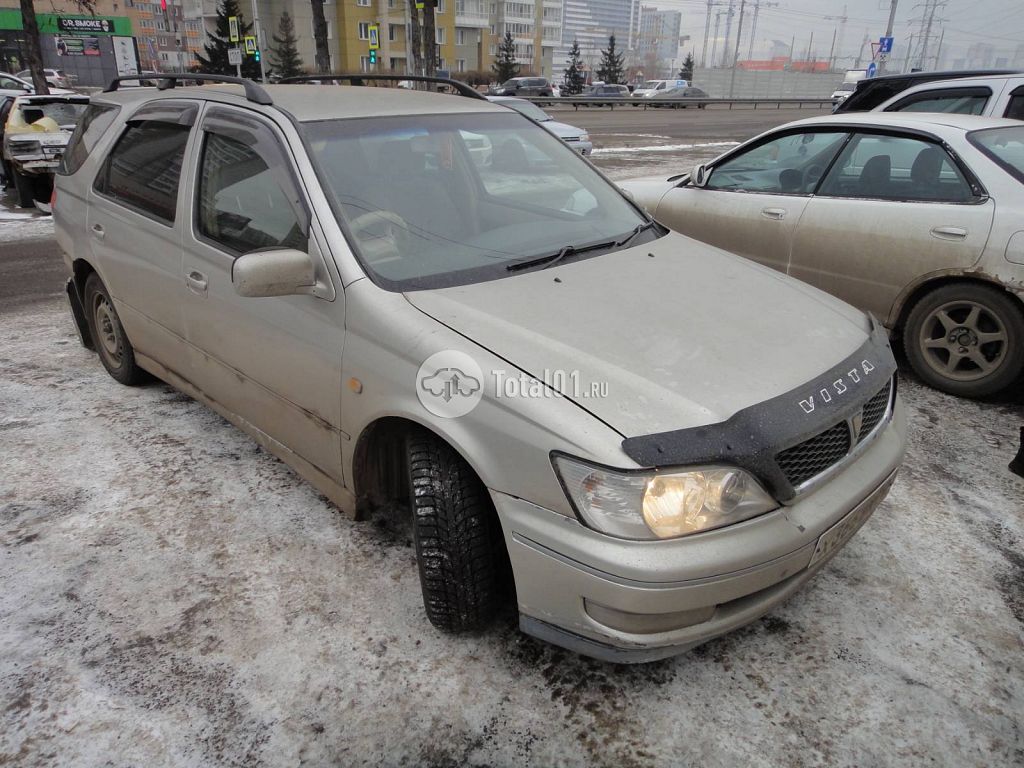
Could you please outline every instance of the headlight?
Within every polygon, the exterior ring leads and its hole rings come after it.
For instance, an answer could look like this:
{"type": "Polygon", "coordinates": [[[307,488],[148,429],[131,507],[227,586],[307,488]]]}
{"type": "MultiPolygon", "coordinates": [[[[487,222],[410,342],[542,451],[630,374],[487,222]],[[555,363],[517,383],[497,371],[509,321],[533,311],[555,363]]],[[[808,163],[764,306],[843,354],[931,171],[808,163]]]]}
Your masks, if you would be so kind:
{"type": "Polygon", "coordinates": [[[740,469],[723,466],[712,466],[683,470],[625,472],[595,466],[561,456],[555,456],[554,465],[570,500],[579,514],[590,527],[611,535],[629,539],[662,539],[679,537],[728,525],[763,514],[779,506],[752,476],[740,469]]]}
{"type": "Polygon", "coordinates": [[[588,142],[589,140],[589,134],[585,132],[580,134],[578,140],[582,142],[588,142]]]}
{"type": "Polygon", "coordinates": [[[12,138],[9,141],[9,149],[12,155],[17,154],[40,154],[42,151],[40,141],[31,139],[23,140],[12,138]]]}

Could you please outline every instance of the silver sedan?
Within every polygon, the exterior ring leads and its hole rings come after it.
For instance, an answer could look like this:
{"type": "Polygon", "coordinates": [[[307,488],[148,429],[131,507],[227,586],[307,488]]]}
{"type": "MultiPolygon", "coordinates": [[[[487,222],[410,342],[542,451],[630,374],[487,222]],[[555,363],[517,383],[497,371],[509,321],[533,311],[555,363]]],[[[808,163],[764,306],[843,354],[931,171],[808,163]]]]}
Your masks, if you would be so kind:
{"type": "Polygon", "coordinates": [[[972,398],[990,395],[1016,384],[1024,371],[1024,163],[1024,129],[1018,121],[949,114],[865,113],[814,118],[790,123],[759,136],[686,174],[625,182],[621,185],[662,223],[685,234],[749,258],[810,283],[876,315],[903,343],[910,363],[921,378],[938,389],[972,398]]]}

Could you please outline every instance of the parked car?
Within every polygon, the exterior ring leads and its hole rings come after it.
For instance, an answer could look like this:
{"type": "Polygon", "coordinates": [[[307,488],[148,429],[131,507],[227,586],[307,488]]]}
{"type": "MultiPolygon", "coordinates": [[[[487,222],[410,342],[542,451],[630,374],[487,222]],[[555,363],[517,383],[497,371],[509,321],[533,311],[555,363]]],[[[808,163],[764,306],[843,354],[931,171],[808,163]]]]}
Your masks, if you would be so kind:
{"type": "MultiPolygon", "coordinates": [[[[66,75],[63,69],[49,68],[44,68],[43,72],[45,80],[50,87],[64,89],[69,89],[71,86],[71,81],[66,75]]],[[[30,83],[32,82],[32,75],[31,70],[26,69],[18,73],[17,77],[30,83]]]]}
{"type": "Polygon", "coordinates": [[[581,95],[589,98],[606,97],[611,97],[612,101],[605,103],[600,103],[593,105],[600,107],[613,105],[617,103],[624,103],[626,98],[630,96],[627,85],[609,84],[596,84],[586,87],[581,95]]]}
{"type": "Polygon", "coordinates": [[[685,234],[745,256],[829,292],[877,316],[903,343],[909,362],[919,376],[934,387],[958,395],[981,398],[1015,385],[1024,370],[1024,236],[1020,224],[1024,211],[1024,128],[1014,121],[969,116],[874,112],[801,120],[767,132],[684,176],[622,184],[661,222],[685,234]]]}
{"type": "Polygon", "coordinates": [[[552,96],[553,91],[551,83],[545,77],[517,77],[506,81],[492,91],[490,95],[521,96],[552,96]]]}
{"type": "Polygon", "coordinates": [[[857,82],[842,82],[837,87],[830,96],[834,112],[836,107],[848,98],[854,92],[857,87],[857,82]]]}
{"type": "Polygon", "coordinates": [[[523,631],[589,655],[619,661],[659,659],[750,622],[786,599],[836,555],[889,490],[905,449],[905,416],[895,389],[895,363],[883,330],[863,313],[821,292],[664,229],[551,133],[512,110],[488,102],[406,90],[315,87],[248,83],[214,88],[124,89],[95,95],[68,152],[55,192],[56,237],[69,273],[67,289],[76,327],[114,379],[130,386],[153,374],[208,405],[250,434],[352,516],[374,503],[409,505],[426,616],[441,629],[460,631],[484,627],[499,607],[510,572],[523,631]],[[465,133],[488,136],[495,158],[483,168],[470,161],[461,139],[465,133]]]}
{"type": "Polygon", "coordinates": [[[0,72],[0,97],[7,96],[18,96],[34,92],[34,87],[31,83],[21,79],[16,76],[6,73],[0,72]]]}
{"type": "Polygon", "coordinates": [[[663,103],[668,100],[673,99],[687,98],[698,99],[705,99],[709,98],[709,94],[701,88],[693,86],[663,91],[652,97],[648,100],[648,104],[653,107],[660,107],[685,108],[692,106],[702,110],[706,108],[706,103],[681,104],[675,104],[663,103]]]}
{"type": "Polygon", "coordinates": [[[18,193],[19,206],[32,208],[39,201],[45,204],[50,198],[53,174],[59,165],[71,135],[88,102],[86,96],[42,95],[25,95],[14,99],[9,108],[3,131],[2,152],[5,168],[18,193]]]}
{"type": "Polygon", "coordinates": [[[586,130],[560,122],[556,121],[540,108],[526,100],[510,97],[498,97],[490,96],[488,100],[513,109],[538,123],[582,155],[590,155],[593,149],[593,145],[586,130]]]}
{"type": "Polygon", "coordinates": [[[959,70],[957,71],[927,71],[888,75],[860,80],[852,95],[842,101],[834,107],[834,113],[869,111],[910,88],[928,82],[942,80],[950,80],[970,77],[1005,74],[1020,74],[1014,70],[959,70]]]}
{"type": "MultiPolygon", "coordinates": [[[[661,80],[653,80],[647,81],[635,87],[631,92],[633,98],[648,99],[668,91],[684,88],[689,85],[688,81],[683,79],[676,79],[672,80],[665,79],[661,80]]],[[[642,101],[634,101],[632,106],[639,106],[642,101]]]]}
{"type": "Polygon", "coordinates": [[[1024,121],[1024,74],[965,78],[955,80],[930,82],[909,89],[876,107],[873,111],[890,112],[935,112],[968,114],[1003,117],[1024,121]]]}

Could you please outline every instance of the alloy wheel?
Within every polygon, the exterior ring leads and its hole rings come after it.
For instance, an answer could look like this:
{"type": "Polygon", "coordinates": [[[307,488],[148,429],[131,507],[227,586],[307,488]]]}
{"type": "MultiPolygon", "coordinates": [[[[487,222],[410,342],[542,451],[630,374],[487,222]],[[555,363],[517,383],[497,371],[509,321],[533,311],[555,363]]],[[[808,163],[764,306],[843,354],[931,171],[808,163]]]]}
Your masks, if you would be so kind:
{"type": "Polygon", "coordinates": [[[977,381],[991,375],[1002,364],[1007,352],[1008,333],[1003,320],[986,305],[970,300],[955,300],[942,305],[929,314],[922,324],[919,339],[919,345],[925,361],[935,372],[948,379],[964,382],[977,381]]]}

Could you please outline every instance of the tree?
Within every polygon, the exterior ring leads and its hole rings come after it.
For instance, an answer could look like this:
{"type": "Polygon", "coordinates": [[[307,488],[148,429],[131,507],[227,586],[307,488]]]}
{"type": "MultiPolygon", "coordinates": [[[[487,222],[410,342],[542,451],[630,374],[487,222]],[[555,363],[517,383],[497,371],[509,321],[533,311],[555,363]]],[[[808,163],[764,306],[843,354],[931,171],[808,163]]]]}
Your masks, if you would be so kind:
{"type": "Polygon", "coordinates": [[[497,58],[492,66],[493,71],[494,71],[500,84],[510,79],[515,77],[519,74],[520,66],[516,60],[516,51],[514,42],[511,34],[507,30],[499,46],[497,58]]]}
{"type": "Polygon", "coordinates": [[[437,46],[435,8],[436,3],[427,1],[423,10],[423,27],[422,32],[423,60],[425,68],[425,75],[432,76],[436,74],[438,59],[437,46]]]}
{"type": "Polygon", "coordinates": [[[303,73],[303,65],[297,49],[297,38],[295,34],[294,21],[286,9],[279,18],[278,33],[271,37],[276,46],[271,49],[274,69],[282,78],[295,76],[303,73]]]}
{"type": "Polygon", "coordinates": [[[601,60],[596,73],[598,78],[606,83],[613,84],[619,84],[624,78],[624,72],[623,53],[616,53],[616,40],[614,34],[609,37],[608,48],[601,51],[601,60]]]}
{"type": "Polygon", "coordinates": [[[329,73],[331,69],[330,51],[328,44],[328,27],[324,11],[324,0],[311,0],[314,39],[315,45],[315,65],[318,72],[323,73],[329,73]]]}
{"type": "MultiPolygon", "coordinates": [[[[36,94],[45,95],[49,94],[48,85],[45,78],[39,29],[32,0],[20,0],[20,8],[27,49],[27,60],[36,94]]],[[[72,0],[74,6],[79,14],[95,14],[95,0],[72,0]]]]}
{"type": "Polygon", "coordinates": [[[679,73],[679,79],[683,79],[692,84],[694,68],[695,66],[694,57],[692,52],[687,54],[679,73]]]}
{"type": "Polygon", "coordinates": [[[569,53],[568,64],[563,76],[563,87],[562,91],[564,95],[577,95],[582,93],[585,81],[581,53],[577,40],[574,40],[569,53]]]}
{"type": "MultiPolygon", "coordinates": [[[[200,72],[211,74],[232,75],[236,74],[236,67],[230,64],[228,58],[228,49],[236,47],[241,47],[241,43],[230,43],[229,17],[237,16],[239,25],[239,36],[243,38],[251,33],[252,24],[245,24],[237,0],[221,0],[217,11],[215,32],[208,35],[209,41],[204,46],[206,57],[197,54],[200,72]]],[[[243,55],[242,76],[257,81],[261,76],[259,64],[253,56],[243,55]]]]}

